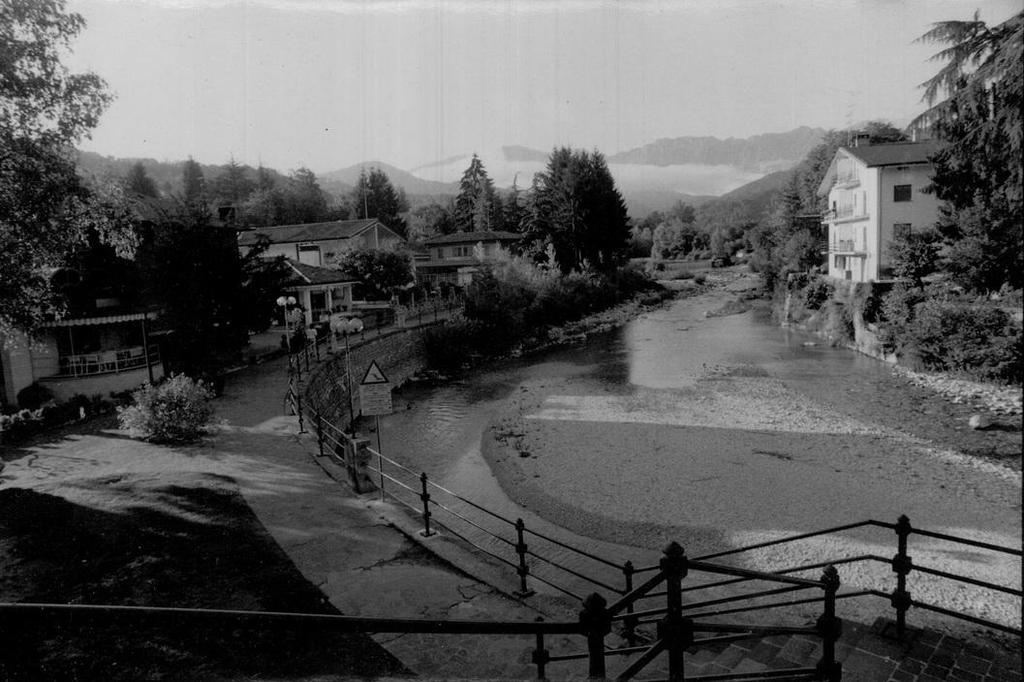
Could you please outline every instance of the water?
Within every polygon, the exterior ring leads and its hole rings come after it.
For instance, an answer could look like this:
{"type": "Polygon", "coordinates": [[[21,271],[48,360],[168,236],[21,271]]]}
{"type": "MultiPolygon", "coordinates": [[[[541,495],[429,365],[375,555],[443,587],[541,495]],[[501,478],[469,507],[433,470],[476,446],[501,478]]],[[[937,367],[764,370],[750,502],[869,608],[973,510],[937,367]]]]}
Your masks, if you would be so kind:
{"type": "MultiPolygon", "coordinates": [[[[523,518],[528,527],[615,560],[652,561],[668,540],[680,541],[693,556],[868,518],[892,521],[905,512],[916,525],[1008,546],[1020,546],[1020,475],[990,462],[1020,458],[1020,424],[984,434],[965,427],[970,410],[902,382],[885,364],[845,349],[829,348],[810,335],[761,322],[751,313],[707,319],[708,304],[689,298],[577,346],[491,367],[459,382],[438,386],[410,385],[395,394],[396,413],[381,420],[384,453],[508,519],[523,518]],[[986,459],[963,458],[963,451],[984,455],[986,459]],[[495,448],[495,435],[506,445],[495,448]]],[[[749,563],[763,568],[817,561],[825,553],[871,553],[890,557],[894,550],[891,534],[853,534],[849,537],[816,541],[780,553],[760,552],[749,563]]],[[[976,578],[1004,581],[1020,572],[1004,562],[964,556],[924,540],[916,540],[916,555],[945,570],[967,560],[976,578]]],[[[889,574],[883,565],[874,575],[851,566],[844,570],[844,582],[874,587],[889,574]]],[[[508,525],[496,522],[495,532],[514,539],[508,525]]],[[[583,571],[567,554],[551,549],[556,557],[583,571]]],[[[500,541],[487,547],[508,552],[500,541]]]]}

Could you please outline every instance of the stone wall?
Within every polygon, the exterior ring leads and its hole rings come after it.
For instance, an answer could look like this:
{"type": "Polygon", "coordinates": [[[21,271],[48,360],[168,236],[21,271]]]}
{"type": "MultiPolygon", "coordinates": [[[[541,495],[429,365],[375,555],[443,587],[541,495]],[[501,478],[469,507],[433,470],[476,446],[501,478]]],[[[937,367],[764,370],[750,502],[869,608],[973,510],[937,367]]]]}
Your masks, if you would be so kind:
{"type": "MultiPolygon", "coordinates": [[[[352,406],[354,415],[359,415],[358,385],[371,363],[375,361],[388,378],[393,388],[397,388],[423,367],[422,334],[424,327],[395,330],[379,338],[370,339],[358,344],[350,344],[353,395],[352,406]]],[[[333,423],[344,428],[349,423],[349,400],[345,353],[343,345],[341,350],[314,368],[305,383],[304,401],[308,410],[319,412],[333,423]]]]}

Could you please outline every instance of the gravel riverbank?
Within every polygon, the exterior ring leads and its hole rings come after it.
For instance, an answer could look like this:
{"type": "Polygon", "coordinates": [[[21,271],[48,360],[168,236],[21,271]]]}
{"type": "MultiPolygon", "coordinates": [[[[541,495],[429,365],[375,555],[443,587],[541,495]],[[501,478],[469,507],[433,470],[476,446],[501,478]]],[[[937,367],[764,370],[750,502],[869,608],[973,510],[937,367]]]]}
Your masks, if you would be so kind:
{"type": "MultiPolygon", "coordinates": [[[[911,399],[939,412],[850,411],[849,407],[879,403],[868,389],[861,401],[846,402],[843,385],[820,387],[822,396],[776,376],[776,364],[749,357],[750,311],[737,304],[756,284],[751,276],[723,272],[713,288],[647,315],[676,330],[680,346],[653,361],[672,364],[662,385],[658,372],[632,368],[629,388],[563,376],[534,378],[519,385],[483,440],[482,451],[505,491],[520,504],[581,535],[639,547],[658,548],[671,538],[680,541],[692,556],[869,518],[891,521],[906,513],[915,525],[1010,547],[1021,546],[1019,447],[1016,463],[974,456],[955,439],[929,438],[926,422],[942,418],[942,407],[898,393],[900,388],[886,385],[899,406],[911,399]]],[[[822,538],[750,556],[745,561],[761,568],[779,568],[853,553],[892,556],[893,534],[880,532],[822,538]]],[[[988,557],[917,538],[914,547],[914,562],[1020,587],[1020,560],[988,557]]],[[[1020,600],[987,594],[974,588],[956,588],[918,574],[912,587],[916,598],[1004,622],[1020,624],[1020,600]]],[[[841,570],[844,585],[891,590],[891,568],[860,563],[841,570]]],[[[1019,422],[1003,415],[1000,452],[1020,438],[1019,422]]],[[[919,388],[930,392],[942,388],[937,382],[919,388]]],[[[964,426],[956,437],[974,438],[964,426]]],[[[653,333],[641,323],[637,335],[653,333]]]]}

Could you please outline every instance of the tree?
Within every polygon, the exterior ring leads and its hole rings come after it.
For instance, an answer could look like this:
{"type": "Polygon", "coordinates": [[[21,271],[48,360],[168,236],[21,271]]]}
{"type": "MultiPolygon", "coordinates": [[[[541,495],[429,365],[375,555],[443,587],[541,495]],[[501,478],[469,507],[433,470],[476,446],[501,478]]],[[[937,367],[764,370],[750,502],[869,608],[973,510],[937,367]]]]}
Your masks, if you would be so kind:
{"type": "Polygon", "coordinates": [[[456,231],[451,212],[452,208],[450,200],[447,208],[436,202],[432,202],[418,207],[411,212],[408,223],[407,236],[410,241],[422,241],[433,236],[450,234],[456,231]]]}
{"type": "Polygon", "coordinates": [[[257,333],[267,330],[279,309],[275,300],[285,288],[293,273],[287,265],[283,256],[272,258],[265,257],[270,242],[264,238],[249,249],[240,262],[241,283],[240,310],[241,323],[250,333],[257,333]]]}
{"type": "Polygon", "coordinates": [[[930,229],[929,231],[911,232],[898,236],[891,241],[889,248],[894,275],[899,278],[908,279],[919,288],[923,287],[923,278],[933,273],[937,269],[939,246],[939,235],[930,229]]]}
{"type": "Polygon", "coordinates": [[[403,189],[396,190],[386,173],[378,167],[373,167],[367,172],[365,168],[361,170],[357,183],[350,196],[351,213],[359,219],[375,218],[400,235],[406,236],[406,220],[400,215],[410,209],[403,189]]]}
{"type": "Polygon", "coordinates": [[[247,168],[240,165],[232,158],[228,163],[221,167],[221,173],[211,182],[211,196],[220,205],[230,206],[238,209],[242,204],[256,188],[256,183],[248,177],[247,168]]]}
{"type": "Polygon", "coordinates": [[[204,174],[201,165],[190,156],[184,163],[182,172],[183,186],[182,198],[187,218],[192,224],[201,225],[207,224],[211,218],[208,203],[204,174]]]}
{"type": "Polygon", "coordinates": [[[71,73],[61,62],[72,41],[85,25],[81,15],[66,12],[63,0],[40,2],[32,0],[1,0],[0,5],[0,254],[0,333],[18,329],[31,330],[61,308],[46,273],[60,267],[73,252],[84,247],[91,228],[101,242],[113,245],[120,252],[129,252],[134,242],[129,226],[102,216],[103,207],[81,182],[75,170],[74,145],[94,128],[110,99],[103,81],[93,73],[71,73]]]}
{"type": "Polygon", "coordinates": [[[227,228],[211,227],[186,217],[180,222],[172,220],[153,226],[147,239],[139,248],[138,261],[144,273],[147,297],[160,305],[162,312],[156,322],[161,328],[173,333],[173,343],[168,344],[168,361],[172,369],[195,377],[214,374],[235,359],[239,350],[247,341],[248,310],[243,296],[243,278],[235,231],[227,228]]]}
{"type": "Polygon", "coordinates": [[[280,212],[276,219],[279,224],[296,224],[320,222],[326,218],[328,204],[326,194],[321,188],[315,174],[309,169],[302,167],[292,172],[281,193],[280,212]]]}
{"type": "Polygon", "coordinates": [[[397,289],[408,285],[413,279],[411,263],[407,253],[370,249],[345,252],[338,258],[334,265],[350,276],[359,280],[362,285],[364,295],[371,300],[389,300],[397,289]]]}
{"type": "Polygon", "coordinates": [[[959,284],[976,291],[996,290],[1005,284],[1017,289],[1024,285],[1024,259],[1021,252],[1024,180],[1021,158],[1024,129],[1021,118],[1024,104],[1024,17],[1023,11],[998,26],[990,28],[975,15],[972,21],[950,21],[938,23],[918,40],[949,45],[932,58],[946,63],[937,74],[923,84],[925,101],[931,106],[911,124],[930,128],[945,144],[933,158],[935,166],[932,189],[944,203],[937,226],[946,243],[948,256],[945,267],[959,284]]]}
{"type": "Polygon", "coordinates": [[[599,270],[610,270],[621,262],[628,248],[629,228],[627,210],[602,154],[598,152],[574,151],[566,146],[552,152],[546,170],[535,175],[533,190],[534,197],[529,231],[534,253],[543,252],[548,244],[552,244],[560,270],[566,273],[589,266],[599,270]]]}
{"type": "Polygon", "coordinates": [[[474,154],[460,181],[459,193],[456,197],[453,217],[457,230],[462,232],[503,230],[504,217],[500,199],[496,194],[493,182],[488,175],[481,160],[474,154]]]}
{"type": "Polygon", "coordinates": [[[517,176],[502,203],[503,205],[503,230],[519,233],[523,231],[526,220],[526,210],[522,196],[522,192],[518,189],[517,176]]]}
{"type": "Polygon", "coordinates": [[[141,161],[139,161],[132,166],[125,178],[125,186],[127,190],[139,196],[155,198],[159,197],[159,192],[155,182],[148,175],[141,161]]]}

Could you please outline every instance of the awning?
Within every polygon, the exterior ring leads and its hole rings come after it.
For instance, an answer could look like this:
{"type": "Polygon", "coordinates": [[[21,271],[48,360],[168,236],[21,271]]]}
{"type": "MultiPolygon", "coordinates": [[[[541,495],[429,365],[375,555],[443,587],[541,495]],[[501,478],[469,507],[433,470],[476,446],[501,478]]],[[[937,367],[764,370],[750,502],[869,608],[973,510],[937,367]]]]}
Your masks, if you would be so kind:
{"type": "Polygon", "coordinates": [[[81,318],[72,318],[60,320],[43,324],[42,327],[46,328],[99,325],[139,321],[146,319],[152,319],[156,317],[156,313],[137,313],[81,318]]]}

